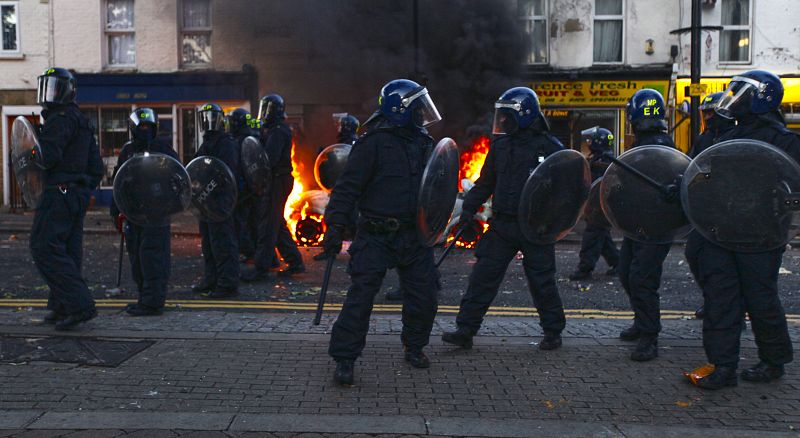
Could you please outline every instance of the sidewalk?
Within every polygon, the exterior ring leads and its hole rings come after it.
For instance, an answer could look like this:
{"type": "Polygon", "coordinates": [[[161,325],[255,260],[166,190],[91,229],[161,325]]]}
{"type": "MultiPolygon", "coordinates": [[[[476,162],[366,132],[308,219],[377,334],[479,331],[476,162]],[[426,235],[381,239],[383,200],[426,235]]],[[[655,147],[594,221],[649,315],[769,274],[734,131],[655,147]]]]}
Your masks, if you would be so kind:
{"type": "MultiPolygon", "coordinates": [[[[70,336],[77,339],[150,340],[156,343],[115,368],[48,362],[0,363],[0,436],[60,436],[83,430],[80,436],[172,436],[193,431],[209,431],[204,436],[283,436],[427,436],[678,437],[799,437],[800,422],[800,373],[794,364],[787,367],[787,375],[777,383],[763,386],[741,381],[739,387],[716,392],[702,391],[685,383],[680,373],[704,362],[698,321],[666,320],[660,358],[648,363],[633,363],[627,358],[631,345],[617,340],[616,335],[629,321],[618,319],[569,319],[563,349],[544,353],[535,347],[542,334],[534,318],[490,317],[471,351],[456,350],[440,342],[441,331],[452,329],[452,314],[439,317],[428,353],[434,364],[427,370],[411,369],[402,359],[399,315],[375,315],[364,356],[356,363],[356,387],[340,389],[331,382],[333,363],[327,355],[328,333],[336,314],[326,314],[320,327],[311,326],[311,313],[267,313],[207,311],[170,311],[160,318],[131,318],[117,312],[106,312],[70,336]]],[[[56,334],[48,327],[37,325],[44,312],[0,310],[0,332],[8,337],[40,338],[56,334]]],[[[757,360],[750,330],[744,334],[742,367],[757,360]]],[[[790,322],[793,340],[800,340],[800,323],[790,322]]]]}

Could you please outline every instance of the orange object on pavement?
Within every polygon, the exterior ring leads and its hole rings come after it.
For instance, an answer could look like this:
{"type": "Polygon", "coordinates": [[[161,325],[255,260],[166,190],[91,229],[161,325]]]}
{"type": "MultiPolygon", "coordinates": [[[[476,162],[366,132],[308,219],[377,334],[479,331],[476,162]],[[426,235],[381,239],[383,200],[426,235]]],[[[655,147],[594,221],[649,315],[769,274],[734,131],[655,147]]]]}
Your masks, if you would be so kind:
{"type": "Polygon", "coordinates": [[[696,386],[699,380],[704,378],[713,373],[715,369],[715,365],[708,363],[689,372],[684,372],[683,374],[692,384],[696,386]]]}

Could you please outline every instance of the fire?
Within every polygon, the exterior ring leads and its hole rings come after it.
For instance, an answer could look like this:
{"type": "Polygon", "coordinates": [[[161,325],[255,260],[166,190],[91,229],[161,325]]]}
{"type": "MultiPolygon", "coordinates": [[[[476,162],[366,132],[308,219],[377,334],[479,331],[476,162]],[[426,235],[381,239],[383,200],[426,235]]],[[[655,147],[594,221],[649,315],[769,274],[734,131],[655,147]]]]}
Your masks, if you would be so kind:
{"type": "Polygon", "coordinates": [[[320,242],[324,232],[323,215],[310,210],[311,205],[306,197],[307,193],[303,184],[301,176],[304,171],[304,164],[296,159],[296,144],[293,140],[291,152],[291,159],[293,167],[292,176],[294,180],[294,185],[292,191],[287,199],[284,209],[284,218],[291,234],[293,238],[299,245],[306,246],[314,246],[320,242]]]}
{"type": "Polygon", "coordinates": [[[462,153],[460,157],[461,165],[460,177],[459,180],[466,178],[474,182],[479,178],[481,167],[482,167],[489,150],[490,138],[481,136],[475,141],[470,149],[462,153]]]}

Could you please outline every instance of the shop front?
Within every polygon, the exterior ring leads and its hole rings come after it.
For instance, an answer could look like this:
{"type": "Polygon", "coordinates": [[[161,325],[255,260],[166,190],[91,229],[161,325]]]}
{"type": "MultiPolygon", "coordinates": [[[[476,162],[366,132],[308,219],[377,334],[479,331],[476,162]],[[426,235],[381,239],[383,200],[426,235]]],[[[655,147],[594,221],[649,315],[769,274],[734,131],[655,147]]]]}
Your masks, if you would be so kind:
{"type": "Polygon", "coordinates": [[[669,80],[638,80],[634,79],[612,80],[553,81],[537,81],[530,84],[539,97],[541,107],[551,126],[551,131],[566,147],[577,150],[588,155],[588,147],[582,140],[581,131],[594,126],[598,126],[611,130],[617,140],[615,153],[618,154],[625,150],[625,145],[633,141],[630,131],[626,125],[625,106],[632,95],[637,91],[644,88],[652,88],[667,96],[669,80]]]}

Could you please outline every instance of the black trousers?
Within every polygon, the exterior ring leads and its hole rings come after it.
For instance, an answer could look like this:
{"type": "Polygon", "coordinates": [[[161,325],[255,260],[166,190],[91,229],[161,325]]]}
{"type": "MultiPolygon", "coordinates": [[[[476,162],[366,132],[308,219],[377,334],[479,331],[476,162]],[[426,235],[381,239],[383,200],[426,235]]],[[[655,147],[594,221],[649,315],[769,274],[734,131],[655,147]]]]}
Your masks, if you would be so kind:
{"type": "Polygon", "coordinates": [[[204,262],[204,283],[213,287],[224,289],[237,289],[239,280],[238,240],[235,229],[234,217],[232,217],[223,222],[215,223],[200,221],[199,225],[202,242],[202,250],[204,262]]]}
{"type": "Polygon", "coordinates": [[[609,267],[614,267],[618,266],[620,253],[612,239],[610,229],[587,224],[582,236],[581,248],[579,254],[579,258],[578,271],[589,272],[594,270],[596,264],[602,255],[609,267]]]}
{"type": "Polygon", "coordinates": [[[706,316],[703,322],[703,343],[709,362],[716,365],[737,367],[740,355],[740,339],[745,312],[749,315],[758,350],[760,360],[773,365],[787,364],[793,360],[793,349],[783,308],[778,295],[778,277],[782,259],[783,248],[761,253],[743,253],[726,250],[699,236],[696,249],[696,263],[698,282],[703,288],[706,316]]]}
{"type": "Polygon", "coordinates": [[[671,247],[671,243],[659,244],[640,243],[626,237],[622,244],[618,269],[619,277],[625,291],[629,297],[634,315],[634,325],[640,332],[650,335],[656,335],[661,331],[660,314],[660,297],[658,291],[660,285],[663,268],[663,263],[667,256],[671,247]]]}
{"type": "Polygon", "coordinates": [[[544,331],[550,333],[561,333],[565,326],[565,316],[562,302],[555,282],[555,245],[534,245],[524,238],[517,222],[498,219],[492,221],[488,230],[477,244],[475,254],[477,260],[470,275],[468,288],[462,300],[456,321],[458,326],[470,330],[473,334],[477,333],[490,306],[496,296],[509,264],[520,250],[524,254],[523,267],[534,303],[540,316],[540,324],[544,331]]]}
{"type": "Polygon", "coordinates": [[[48,309],[66,315],[93,309],[95,304],[87,285],[81,274],[82,264],[83,224],[90,197],[90,190],[83,188],[69,188],[65,194],[56,189],[46,189],[35,212],[30,238],[30,249],[35,266],[49,287],[48,309]]]}
{"type": "Polygon", "coordinates": [[[258,271],[266,272],[272,267],[276,248],[289,266],[303,265],[303,260],[295,242],[291,235],[283,215],[286,202],[293,188],[294,180],[291,175],[281,175],[273,178],[269,193],[259,199],[258,212],[259,221],[258,226],[258,241],[255,256],[255,266],[258,271]]]}
{"type": "Polygon", "coordinates": [[[413,349],[421,349],[428,344],[438,306],[438,273],[434,265],[433,250],[420,244],[416,231],[412,229],[388,234],[375,234],[359,230],[349,249],[350,259],[348,269],[351,279],[351,284],[341,311],[333,327],[329,349],[329,354],[336,360],[353,360],[359,357],[365,345],[374,298],[379,291],[387,269],[396,268],[404,294],[402,317],[403,328],[401,338],[404,345],[413,349]]]}
{"type": "Polygon", "coordinates": [[[239,250],[241,254],[249,258],[254,256],[255,252],[257,236],[257,229],[256,225],[257,221],[257,201],[258,197],[250,191],[241,192],[234,212],[236,229],[239,243],[239,250]]]}
{"type": "Polygon", "coordinates": [[[160,227],[144,227],[129,223],[125,231],[127,247],[133,279],[137,286],[139,294],[139,304],[153,308],[163,308],[166,298],[171,265],[170,242],[171,244],[170,226],[160,227]]]}

